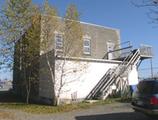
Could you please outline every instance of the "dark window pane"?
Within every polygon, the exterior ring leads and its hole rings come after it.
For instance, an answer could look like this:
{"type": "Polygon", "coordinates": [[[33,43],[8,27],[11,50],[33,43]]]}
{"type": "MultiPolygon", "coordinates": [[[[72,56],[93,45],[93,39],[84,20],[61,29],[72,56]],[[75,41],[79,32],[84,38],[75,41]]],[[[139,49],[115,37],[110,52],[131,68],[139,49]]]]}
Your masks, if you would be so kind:
{"type": "Polygon", "coordinates": [[[90,48],[88,47],[84,47],[84,52],[86,52],[90,53],[90,48]]]}
{"type": "Polygon", "coordinates": [[[84,46],[90,46],[90,41],[86,41],[88,40],[84,41],[84,46]]]}
{"type": "Polygon", "coordinates": [[[144,94],[154,94],[158,93],[158,82],[156,81],[143,81],[145,82],[140,82],[138,86],[138,89],[139,93],[144,94]]]}

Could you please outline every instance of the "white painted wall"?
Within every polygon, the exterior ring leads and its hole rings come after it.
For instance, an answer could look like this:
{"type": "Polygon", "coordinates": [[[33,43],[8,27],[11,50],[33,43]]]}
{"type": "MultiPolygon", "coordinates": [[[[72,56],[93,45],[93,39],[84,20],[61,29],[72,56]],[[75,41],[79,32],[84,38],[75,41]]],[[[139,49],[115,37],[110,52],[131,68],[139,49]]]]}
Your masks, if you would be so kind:
{"type": "MultiPolygon", "coordinates": [[[[84,99],[90,92],[106,73],[109,68],[113,68],[117,66],[121,62],[110,62],[106,60],[78,60],[80,61],[72,60],[66,60],[65,64],[64,65],[64,69],[63,80],[62,80],[64,84],[61,90],[60,97],[62,99],[72,99],[72,95],[73,95],[77,98],[75,99],[84,99]]],[[[41,61],[44,65],[41,65],[45,72],[41,72],[40,75],[40,86],[39,93],[40,97],[48,98],[52,98],[52,84],[49,73],[46,68],[48,67],[41,61]]],[[[61,72],[62,68],[61,67],[64,60],[55,60],[55,80],[56,82],[55,87],[56,93],[57,93],[60,87],[61,79],[61,72]]],[[[134,67],[133,65],[132,69],[128,75],[129,85],[134,85],[138,83],[138,73],[135,65],[134,67]]]]}
{"type": "Polygon", "coordinates": [[[138,72],[136,66],[134,66],[136,65],[132,66],[132,70],[130,71],[128,75],[128,79],[129,85],[137,85],[139,81],[138,80],[138,72]]]}
{"type": "MultiPolygon", "coordinates": [[[[104,61],[106,62],[85,62],[87,61],[78,62],[70,60],[66,62],[64,70],[67,71],[71,71],[71,72],[65,75],[63,80],[66,83],[70,81],[70,83],[64,85],[64,86],[62,89],[61,95],[60,98],[63,99],[72,99],[72,94],[75,94],[77,98],[77,99],[81,99],[85,98],[99,81],[107,71],[110,68],[112,68],[118,65],[118,63],[111,63],[104,61]]],[[[64,60],[56,60],[56,67],[55,74],[55,78],[58,84],[57,83],[56,89],[56,93],[58,90],[60,85],[61,70],[57,68],[61,68],[59,67],[63,61],[64,60]]]]}

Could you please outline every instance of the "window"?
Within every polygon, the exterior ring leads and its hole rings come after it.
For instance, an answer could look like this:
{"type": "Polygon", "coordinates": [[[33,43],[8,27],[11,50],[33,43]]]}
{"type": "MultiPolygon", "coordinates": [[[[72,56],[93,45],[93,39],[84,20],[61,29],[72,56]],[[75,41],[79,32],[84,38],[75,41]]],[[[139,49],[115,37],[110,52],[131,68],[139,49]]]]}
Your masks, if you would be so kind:
{"type": "Polygon", "coordinates": [[[113,51],[114,51],[115,47],[115,44],[110,41],[108,42],[107,43],[107,49],[108,55],[108,59],[114,59],[114,52],[110,52],[113,51]]]}
{"type": "Polygon", "coordinates": [[[84,36],[83,39],[83,53],[87,55],[90,55],[91,53],[91,38],[87,36],[84,36]]]}
{"type": "Polygon", "coordinates": [[[60,35],[59,33],[55,33],[55,48],[62,51],[63,47],[63,36],[60,32],[60,35]]]}

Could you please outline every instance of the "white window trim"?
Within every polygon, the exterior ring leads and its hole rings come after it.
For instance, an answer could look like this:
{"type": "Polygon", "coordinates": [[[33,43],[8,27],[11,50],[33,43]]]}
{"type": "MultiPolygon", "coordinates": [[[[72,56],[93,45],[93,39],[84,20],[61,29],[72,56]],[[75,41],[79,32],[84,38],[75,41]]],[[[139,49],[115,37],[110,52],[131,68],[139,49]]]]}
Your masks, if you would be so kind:
{"type": "Polygon", "coordinates": [[[108,59],[113,59],[114,57],[114,53],[108,53],[112,50],[109,50],[112,48],[109,48],[109,46],[113,48],[112,51],[114,50],[115,44],[116,43],[113,43],[110,39],[107,43],[107,49],[108,55],[108,59]]]}
{"type": "Polygon", "coordinates": [[[87,35],[84,35],[83,38],[83,54],[87,55],[91,55],[91,41],[91,37],[87,35]],[[86,41],[90,42],[89,43],[89,46],[85,46],[84,43],[86,41]],[[89,48],[90,50],[89,52],[85,51],[84,52],[84,48],[89,48]],[[86,40],[85,41],[85,39],[86,39],[86,40]]]}
{"type": "Polygon", "coordinates": [[[63,51],[62,47],[63,49],[63,39],[64,41],[63,35],[65,35],[61,32],[55,31],[54,34],[55,34],[54,38],[55,44],[55,50],[63,52],[61,51],[63,51]],[[57,40],[56,37],[57,35],[61,35],[62,37],[62,42],[58,42],[59,43],[61,44],[61,49],[59,48],[57,48],[57,40]]]}

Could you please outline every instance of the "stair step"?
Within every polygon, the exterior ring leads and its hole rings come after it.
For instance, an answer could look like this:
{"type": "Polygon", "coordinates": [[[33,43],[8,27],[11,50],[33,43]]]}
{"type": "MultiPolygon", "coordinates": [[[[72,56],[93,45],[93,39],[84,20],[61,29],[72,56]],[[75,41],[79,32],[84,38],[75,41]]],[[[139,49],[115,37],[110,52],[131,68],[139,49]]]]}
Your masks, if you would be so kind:
{"type": "MultiPolygon", "coordinates": [[[[131,68],[131,67],[129,66],[134,65],[139,61],[140,57],[140,53],[139,49],[132,51],[130,55],[125,58],[123,62],[114,69],[109,69],[106,73],[94,88],[87,97],[87,99],[94,99],[92,98],[106,99],[109,95],[110,93],[111,95],[111,87],[113,84],[120,85],[117,83],[119,83],[121,79],[121,74],[122,76],[125,72],[129,72],[131,68]],[[104,94],[101,94],[102,93],[104,94]]],[[[125,83],[126,85],[128,84],[126,83],[125,83]]],[[[118,87],[119,89],[119,86],[118,87]]]]}

